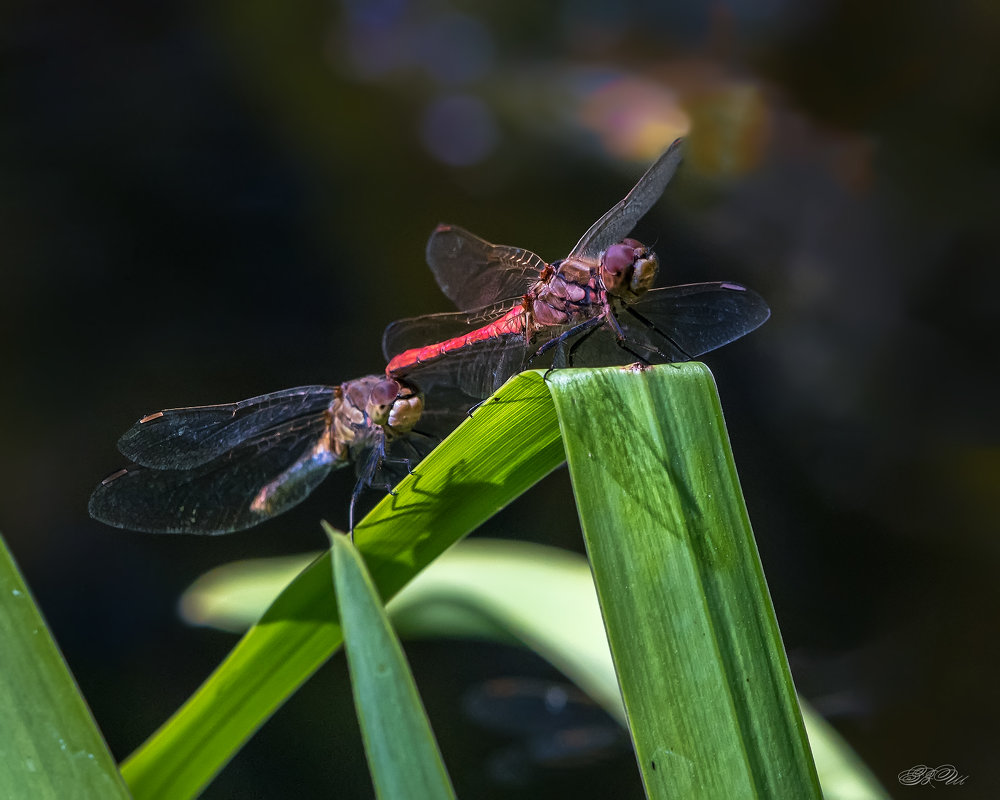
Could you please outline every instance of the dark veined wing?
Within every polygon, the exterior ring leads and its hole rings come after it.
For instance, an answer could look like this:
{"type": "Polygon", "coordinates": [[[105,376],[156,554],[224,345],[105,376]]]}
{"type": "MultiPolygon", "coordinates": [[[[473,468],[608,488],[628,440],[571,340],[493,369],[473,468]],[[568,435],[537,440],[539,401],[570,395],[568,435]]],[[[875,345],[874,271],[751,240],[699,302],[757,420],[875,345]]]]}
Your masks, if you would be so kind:
{"type": "MultiPolygon", "coordinates": [[[[433,449],[433,445],[447,437],[461,424],[469,418],[469,411],[480,402],[482,396],[471,396],[457,387],[440,384],[424,391],[425,408],[413,432],[416,436],[409,437],[421,453],[421,457],[433,449]]],[[[401,443],[398,438],[390,441],[390,452],[409,456],[413,453],[409,442],[404,441],[402,449],[396,447],[401,443]]]]}
{"type": "Polygon", "coordinates": [[[302,501],[332,470],[346,464],[323,446],[329,418],[323,412],[283,424],[265,434],[246,439],[225,454],[191,469],[155,469],[139,466],[124,469],[106,479],[94,491],[88,504],[91,517],[112,526],[151,533],[221,534],[246,529],[287,510],[302,501]]]}
{"type": "Polygon", "coordinates": [[[507,299],[523,296],[537,279],[547,263],[537,255],[522,248],[492,244],[462,228],[450,225],[439,225],[429,238],[426,250],[426,258],[442,291],[458,308],[466,311],[507,299]]]}
{"type": "Polygon", "coordinates": [[[755,292],[739,284],[728,282],[711,282],[668,287],[649,291],[637,302],[616,310],[616,318],[626,338],[625,347],[619,346],[615,337],[606,326],[581,342],[572,352],[573,366],[625,364],[640,359],[654,364],[690,360],[727,344],[756,329],[770,317],[770,310],[766,302],[755,292]]]}
{"type": "Polygon", "coordinates": [[[632,190],[620,201],[592,225],[575,246],[569,257],[597,258],[602,251],[626,238],[638,222],[659,199],[683,158],[684,139],[677,139],[646,172],[632,190]]]}
{"type": "MultiPolygon", "coordinates": [[[[453,339],[467,335],[503,316],[513,308],[521,299],[481,307],[471,310],[431,314],[394,321],[387,326],[383,334],[382,345],[383,353],[387,361],[391,361],[397,356],[407,351],[415,351],[447,342],[453,339]]],[[[405,376],[409,372],[399,372],[395,377],[405,376]]]]}
{"type": "Polygon", "coordinates": [[[502,315],[507,307],[500,305],[472,311],[449,312],[425,315],[394,321],[387,326],[383,334],[382,344],[383,354],[387,361],[404,352],[447,341],[453,338],[467,334],[502,315]]]}
{"type": "Polygon", "coordinates": [[[329,408],[337,388],[330,386],[314,385],[293,388],[259,396],[236,403],[168,409],[147,416],[133,425],[119,440],[118,447],[121,453],[138,464],[157,469],[190,469],[211,461],[245,440],[257,437],[283,425],[320,413],[329,408]]]}
{"type": "MultiPolygon", "coordinates": [[[[544,366],[546,361],[533,357],[540,346],[565,331],[565,327],[551,326],[535,334],[529,347],[521,333],[504,334],[462,346],[435,357],[429,346],[443,343],[466,335],[511,310],[511,306],[498,305],[472,311],[435,314],[401,320],[391,323],[383,334],[383,352],[392,369],[386,369],[393,377],[412,380],[426,392],[431,390],[453,389],[476,401],[488,397],[514,375],[526,369],[544,366]],[[415,354],[413,362],[395,368],[392,363],[395,357],[408,351],[415,354]],[[428,353],[418,353],[427,347],[428,353]]],[[[425,410],[421,425],[428,416],[425,410]]],[[[434,408],[429,401],[426,408],[434,408]]]]}
{"type": "Polygon", "coordinates": [[[770,308],[764,299],[754,291],[737,283],[727,282],[710,282],[655,289],[648,292],[637,302],[627,308],[642,320],[633,317],[628,324],[629,331],[634,331],[638,340],[640,331],[644,331],[649,341],[656,343],[665,334],[692,359],[737,340],[761,326],[770,316],[770,308]]]}
{"type": "Polygon", "coordinates": [[[411,379],[426,390],[441,388],[454,388],[478,401],[492,394],[512,376],[528,368],[528,361],[533,351],[526,348],[523,334],[506,334],[469,345],[435,359],[416,364],[400,372],[399,377],[411,379]]]}

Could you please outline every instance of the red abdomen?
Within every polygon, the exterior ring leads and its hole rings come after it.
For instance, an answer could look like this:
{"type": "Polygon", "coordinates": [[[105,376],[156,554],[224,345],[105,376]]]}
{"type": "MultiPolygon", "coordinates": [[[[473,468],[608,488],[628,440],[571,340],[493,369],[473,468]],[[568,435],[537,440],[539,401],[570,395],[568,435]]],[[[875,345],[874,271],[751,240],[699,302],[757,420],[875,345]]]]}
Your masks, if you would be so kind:
{"type": "Polygon", "coordinates": [[[525,335],[526,313],[522,304],[511,309],[498,319],[466,334],[441,342],[404,351],[391,359],[386,368],[386,375],[392,377],[404,375],[411,369],[421,364],[438,359],[477,343],[511,334],[525,335]]]}

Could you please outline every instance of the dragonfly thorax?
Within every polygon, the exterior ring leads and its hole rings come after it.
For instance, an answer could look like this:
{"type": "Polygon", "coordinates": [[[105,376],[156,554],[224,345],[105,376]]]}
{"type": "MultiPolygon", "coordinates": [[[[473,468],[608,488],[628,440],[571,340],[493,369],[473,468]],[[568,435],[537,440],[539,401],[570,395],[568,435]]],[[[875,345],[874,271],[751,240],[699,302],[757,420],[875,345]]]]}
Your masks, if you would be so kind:
{"type": "Polygon", "coordinates": [[[633,239],[624,239],[623,241],[610,247],[602,254],[600,273],[605,287],[610,294],[626,300],[633,300],[653,287],[658,269],[658,257],[648,247],[633,239]]]}
{"type": "Polygon", "coordinates": [[[535,325],[546,326],[571,324],[582,316],[589,316],[594,308],[603,302],[601,289],[596,278],[596,271],[584,259],[570,258],[560,262],[547,281],[540,281],[526,297],[535,325]]]}

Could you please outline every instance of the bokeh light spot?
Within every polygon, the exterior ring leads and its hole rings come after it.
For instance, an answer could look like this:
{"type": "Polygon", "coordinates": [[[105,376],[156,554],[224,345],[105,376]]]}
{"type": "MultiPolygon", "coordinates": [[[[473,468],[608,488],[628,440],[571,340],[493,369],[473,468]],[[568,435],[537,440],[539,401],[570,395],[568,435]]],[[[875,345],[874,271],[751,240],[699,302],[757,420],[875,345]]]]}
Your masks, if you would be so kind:
{"type": "Polygon", "coordinates": [[[492,111],[481,99],[467,95],[450,95],[436,99],[426,110],[422,120],[420,130],[422,142],[430,154],[442,162],[456,166],[467,166],[481,161],[495,149],[499,139],[499,134],[492,111]]]}

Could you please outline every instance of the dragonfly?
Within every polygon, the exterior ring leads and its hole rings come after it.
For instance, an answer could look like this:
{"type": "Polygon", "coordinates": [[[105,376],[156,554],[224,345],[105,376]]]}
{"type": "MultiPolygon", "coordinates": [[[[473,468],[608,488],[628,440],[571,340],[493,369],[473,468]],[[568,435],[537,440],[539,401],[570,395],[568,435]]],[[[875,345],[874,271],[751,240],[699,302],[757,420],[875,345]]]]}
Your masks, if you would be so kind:
{"type": "Polygon", "coordinates": [[[495,245],[455,225],[439,225],[428,240],[426,259],[442,291],[462,311],[411,318],[389,324],[383,338],[387,377],[400,378],[416,375],[424,388],[440,383],[455,386],[473,397],[484,398],[540,356],[552,351],[552,368],[577,365],[605,366],[635,362],[650,364],[689,360],[734,341],[757,328],[770,317],[770,308],[757,293],[740,284],[726,281],[653,288],[660,262],[653,250],[627,235],[659,199],[683,158],[683,139],[678,139],[657,159],[628,194],[587,230],[566,258],[551,263],[521,247],[495,245]]]}
{"type": "Polygon", "coordinates": [[[358,477],[349,507],[349,532],[353,535],[355,506],[366,486],[383,486],[391,492],[391,481],[407,471],[423,455],[414,440],[422,435],[414,431],[424,412],[424,396],[414,385],[380,375],[371,375],[337,385],[309,385],[270,393],[234,403],[167,409],[142,417],[118,441],[119,451],[133,463],[104,479],[89,500],[90,516],[111,526],[152,533],[222,534],[246,529],[287,511],[305,499],[332,471],[354,462],[358,477]],[[396,444],[409,453],[405,458],[389,454],[396,444]]]}

